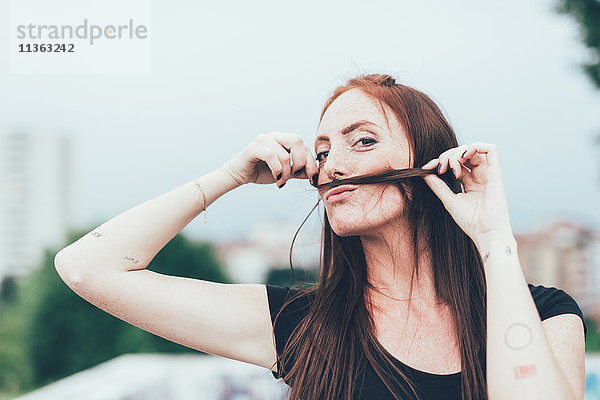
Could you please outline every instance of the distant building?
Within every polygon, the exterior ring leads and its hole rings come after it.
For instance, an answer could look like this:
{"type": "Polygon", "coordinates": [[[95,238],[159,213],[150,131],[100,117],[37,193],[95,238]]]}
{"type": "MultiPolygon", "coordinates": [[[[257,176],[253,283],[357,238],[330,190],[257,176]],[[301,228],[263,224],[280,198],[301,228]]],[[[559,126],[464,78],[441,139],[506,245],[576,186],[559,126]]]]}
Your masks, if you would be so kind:
{"type": "Polygon", "coordinates": [[[40,263],[44,248],[51,246],[58,246],[63,243],[69,222],[68,185],[69,155],[68,142],[65,137],[36,135],[19,132],[0,135],[0,211],[0,281],[7,276],[24,276],[40,263]]]}
{"type": "Polygon", "coordinates": [[[191,354],[125,354],[42,387],[19,397],[15,400],[194,400],[282,400],[289,387],[281,380],[275,379],[270,370],[252,364],[213,355],[191,354]]]}
{"type": "Polygon", "coordinates": [[[600,299],[600,234],[577,223],[565,221],[556,221],[536,232],[515,234],[520,262],[527,282],[536,285],[552,286],[564,290],[576,300],[584,312],[592,310],[600,299]]]}
{"type": "MultiPolygon", "coordinates": [[[[218,257],[233,280],[237,283],[260,283],[265,282],[269,271],[273,269],[289,268],[290,262],[289,258],[292,241],[300,225],[290,224],[285,224],[275,221],[266,221],[255,226],[251,231],[246,240],[242,241],[233,241],[216,244],[218,257]]],[[[304,226],[295,241],[292,253],[293,268],[316,269],[318,265],[320,252],[320,233],[310,232],[304,226]]]]}
{"type": "MultiPolygon", "coordinates": [[[[269,370],[251,364],[212,355],[173,354],[125,354],[32,391],[13,400],[203,400],[285,400],[289,387],[281,379],[276,380],[269,370]]],[[[600,397],[600,355],[587,353],[585,357],[586,383],[586,398],[595,399],[600,397]]]]}
{"type": "MultiPolygon", "coordinates": [[[[521,264],[527,282],[536,285],[552,286],[564,290],[574,298],[586,313],[590,314],[598,308],[598,319],[600,323],[600,233],[572,221],[557,220],[534,232],[515,234],[521,264]]],[[[256,226],[246,240],[226,242],[217,245],[217,255],[234,281],[238,283],[255,283],[264,282],[270,269],[289,268],[289,254],[291,242],[299,226],[272,221],[262,223],[256,226]]],[[[305,232],[301,231],[305,236],[299,235],[295,242],[292,255],[294,268],[316,269],[319,264],[321,232],[305,232]]]]}

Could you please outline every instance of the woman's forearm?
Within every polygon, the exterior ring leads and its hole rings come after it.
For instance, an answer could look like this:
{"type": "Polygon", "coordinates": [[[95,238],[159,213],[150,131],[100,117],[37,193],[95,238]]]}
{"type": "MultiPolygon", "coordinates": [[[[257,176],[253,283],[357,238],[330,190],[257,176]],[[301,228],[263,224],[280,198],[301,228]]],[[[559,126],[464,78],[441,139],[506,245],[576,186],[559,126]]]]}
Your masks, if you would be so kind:
{"type": "Polygon", "coordinates": [[[517,243],[511,232],[476,242],[484,263],[487,287],[487,376],[489,399],[513,399],[517,398],[538,399],[573,399],[572,394],[567,381],[553,354],[545,335],[538,312],[523,274],[517,252],[517,243]]]}
{"type": "MultiPolygon", "coordinates": [[[[114,217],[96,228],[59,252],[55,259],[55,265],[63,278],[79,280],[94,274],[115,271],[127,271],[144,269],[164,246],[190,222],[203,211],[203,197],[196,184],[194,179],[170,191],[142,203],[114,217]]],[[[225,165],[197,178],[206,197],[206,208],[225,193],[239,186],[226,170],[225,165]]]]}

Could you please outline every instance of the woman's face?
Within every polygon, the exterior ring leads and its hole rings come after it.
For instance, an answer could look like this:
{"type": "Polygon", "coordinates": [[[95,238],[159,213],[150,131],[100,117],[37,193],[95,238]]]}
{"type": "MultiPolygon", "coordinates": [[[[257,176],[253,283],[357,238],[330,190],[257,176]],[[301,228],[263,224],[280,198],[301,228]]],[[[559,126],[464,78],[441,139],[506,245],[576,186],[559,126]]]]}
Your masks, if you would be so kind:
{"type": "MultiPolygon", "coordinates": [[[[388,116],[391,132],[387,127],[385,118],[374,101],[358,89],[351,89],[338,97],[325,112],[318,128],[315,149],[319,171],[318,184],[332,181],[335,173],[337,180],[370,173],[379,173],[392,168],[397,169],[410,167],[408,138],[392,112],[388,110],[388,116]]],[[[392,184],[368,184],[359,186],[345,197],[336,201],[326,198],[329,189],[320,193],[333,231],[340,236],[365,235],[374,234],[373,228],[380,228],[401,215],[403,205],[399,190],[392,184]]]]}

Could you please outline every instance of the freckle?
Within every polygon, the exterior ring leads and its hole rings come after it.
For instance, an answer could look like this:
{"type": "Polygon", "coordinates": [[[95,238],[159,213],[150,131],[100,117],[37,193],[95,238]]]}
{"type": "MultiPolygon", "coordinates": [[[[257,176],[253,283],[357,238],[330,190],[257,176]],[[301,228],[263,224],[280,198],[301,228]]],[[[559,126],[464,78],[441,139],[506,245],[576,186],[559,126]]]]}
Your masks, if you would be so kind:
{"type": "Polygon", "coordinates": [[[76,285],[77,284],[81,283],[82,279],[81,275],[76,273],[75,273],[70,276],[70,278],[71,282],[76,285]]]}

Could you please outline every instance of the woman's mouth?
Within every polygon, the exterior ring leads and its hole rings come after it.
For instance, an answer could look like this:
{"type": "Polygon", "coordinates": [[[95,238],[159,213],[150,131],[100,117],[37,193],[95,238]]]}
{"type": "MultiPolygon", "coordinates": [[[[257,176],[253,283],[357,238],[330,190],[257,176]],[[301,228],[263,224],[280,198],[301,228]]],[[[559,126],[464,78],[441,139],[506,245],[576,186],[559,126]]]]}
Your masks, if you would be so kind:
{"type": "Polygon", "coordinates": [[[342,185],[331,189],[329,193],[328,192],[325,199],[329,202],[337,202],[342,200],[346,198],[351,195],[356,188],[355,186],[347,185],[342,185]]]}

